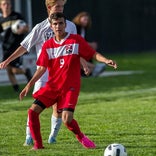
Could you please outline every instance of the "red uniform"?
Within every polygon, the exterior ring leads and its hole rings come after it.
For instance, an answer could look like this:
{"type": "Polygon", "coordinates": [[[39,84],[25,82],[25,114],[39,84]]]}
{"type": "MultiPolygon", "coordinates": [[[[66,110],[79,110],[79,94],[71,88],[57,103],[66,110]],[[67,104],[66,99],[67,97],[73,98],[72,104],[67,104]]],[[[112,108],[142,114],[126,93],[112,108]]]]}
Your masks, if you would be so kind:
{"type": "Polygon", "coordinates": [[[89,60],[92,58],[96,51],[91,48],[88,44],[80,35],[72,34],[68,34],[65,38],[65,39],[60,42],[58,42],[53,38],[50,39],[45,42],[42,48],[42,51],[38,60],[37,63],[38,66],[43,66],[47,68],[48,68],[49,74],[48,81],[45,86],[35,93],[33,95],[34,98],[40,100],[46,107],[50,107],[52,105],[56,102],[57,102],[58,109],[66,109],[70,108],[74,110],[78,97],[80,89],[80,57],[85,58],[83,59],[89,60]]]}

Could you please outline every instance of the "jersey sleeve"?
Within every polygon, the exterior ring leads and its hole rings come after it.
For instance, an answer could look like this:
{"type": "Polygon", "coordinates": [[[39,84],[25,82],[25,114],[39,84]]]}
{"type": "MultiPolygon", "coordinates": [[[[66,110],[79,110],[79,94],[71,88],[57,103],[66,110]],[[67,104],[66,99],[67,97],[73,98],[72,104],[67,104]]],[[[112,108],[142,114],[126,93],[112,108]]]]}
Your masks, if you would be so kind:
{"type": "Polygon", "coordinates": [[[42,47],[42,50],[40,55],[36,63],[36,65],[41,66],[43,66],[47,68],[48,66],[49,58],[47,53],[46,42],[45,42],[42,47]]]}
{"type": "Polygon", "coordinates": [[[30,51],[30,49],[38,43],[41,37],[40,37],[38,25],[36,25],[31,31],[20,44],[22,45],[20,46],[22,46],[26,49],[28,50],[26,51],[30,51]]]}
{"type": "Polygon", "coordinates": [[[88,60],[92,59],[93,56],[96,52],[87,42],[84,38],[79,35],[77,35],[79,42],[79,51],[80,57],[85,58],[83,59],[88,60]]]}
{"type": "Polygon", "coordinates": [[[77,32],[76,25],[72,22],[68,20],[66,22],[67,24],[66,28],[66,32],[70,33],[71,34],[77,34],[77,32]]]}

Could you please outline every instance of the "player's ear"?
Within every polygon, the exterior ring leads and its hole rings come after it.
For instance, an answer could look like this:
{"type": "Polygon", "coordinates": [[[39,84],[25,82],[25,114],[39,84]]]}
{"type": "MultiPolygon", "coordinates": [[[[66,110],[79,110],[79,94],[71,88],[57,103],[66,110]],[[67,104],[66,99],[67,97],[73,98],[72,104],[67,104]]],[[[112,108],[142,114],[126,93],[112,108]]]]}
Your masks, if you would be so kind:
{"type": "Polygon", "coordinates": [[[50,23],[50,27],[53,31],[53,26],[51,20],[50,23]]]}
{"type": "Polygon", "coordinates": [[[53,27],[52,24],[50,24],[50,27],[53,31],[53,27]]]}

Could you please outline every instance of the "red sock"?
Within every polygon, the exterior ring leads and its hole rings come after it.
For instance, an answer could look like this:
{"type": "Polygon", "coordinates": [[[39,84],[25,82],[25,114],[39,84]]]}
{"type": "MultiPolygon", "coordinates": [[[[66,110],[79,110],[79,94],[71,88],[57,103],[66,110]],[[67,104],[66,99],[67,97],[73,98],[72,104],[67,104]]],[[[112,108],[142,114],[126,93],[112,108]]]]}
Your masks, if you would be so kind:
{"type": "Polygon", "coordinates": [[[30,129],[31,134],[33,139],[34,139],[34,147],[37,148],[43,148],[42,139],[40,131],[40,127],[39,114],[34,111],[31,109],[29,109],[28,114],[29,118],[29,122],[28,122],[30,129]]]}
{"type": "Polygon", "coordinates": [[[82,139],[84,135],[81,131],[77,122],[74,118],[69,124],[66,124],[66,127],[76,135],[76,137],[79,137],[77,138],[82,139]]]}

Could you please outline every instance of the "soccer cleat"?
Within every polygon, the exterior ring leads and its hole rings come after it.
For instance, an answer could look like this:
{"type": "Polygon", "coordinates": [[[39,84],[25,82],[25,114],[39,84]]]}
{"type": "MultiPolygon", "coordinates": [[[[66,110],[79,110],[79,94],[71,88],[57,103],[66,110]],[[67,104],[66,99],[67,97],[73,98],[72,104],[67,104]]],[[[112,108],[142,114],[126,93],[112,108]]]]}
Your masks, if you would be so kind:
{"type": "Polygon", "coordinates": [[[88,149],[92,148],[96,148],[96,146],[93,141],[91,141],[88,137],[84,135],[84,137],[80,139],[77,135],[76,137],[78,140],[82,145],[84,147],[88,149]]]}
{"type": "Polygon", "coordinates": [[[49,136],[48,142],[49,144],[53,144],[56,143],[55,137],[54,139],[52,136],[49,136]]]}
{"type": "Polygon", "coordinates": [[[33,145],[33,141],[31,137],[27,137],[24,144],[22,145],[24,146],[28,146],[33,145]]]}
{"type": "Polygon", "coordinates": [[[32,77],[32,76],[31,72],[29,68],[27,68],[25,72],[25,75],[27,79],[27,81],[30,81],[32,77]]]}

